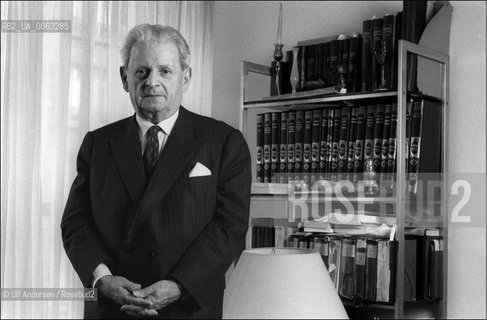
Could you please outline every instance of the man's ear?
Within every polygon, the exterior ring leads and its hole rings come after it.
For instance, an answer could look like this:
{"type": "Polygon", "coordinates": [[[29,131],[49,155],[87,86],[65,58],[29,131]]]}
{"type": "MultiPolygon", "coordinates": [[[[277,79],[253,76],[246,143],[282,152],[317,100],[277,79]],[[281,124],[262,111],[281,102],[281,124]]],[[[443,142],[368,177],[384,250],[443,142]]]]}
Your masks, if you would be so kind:
{"type": "Polygon", "coordinates": [[[129,92],[129,90],[127,78],[126,68],[123,66],[121,66],[120,69],[120,74],[123,85],[124,90],[127,92],[129,92]]]}
{"type": "Polygon", "coordinates": [[[188,67],[184,72],[183,70],[184,75],[183,76],[183,83],[182,92],[186,92],[189,87],[191,80],[192,75],[192,71],[191,67],[188,67]]]}

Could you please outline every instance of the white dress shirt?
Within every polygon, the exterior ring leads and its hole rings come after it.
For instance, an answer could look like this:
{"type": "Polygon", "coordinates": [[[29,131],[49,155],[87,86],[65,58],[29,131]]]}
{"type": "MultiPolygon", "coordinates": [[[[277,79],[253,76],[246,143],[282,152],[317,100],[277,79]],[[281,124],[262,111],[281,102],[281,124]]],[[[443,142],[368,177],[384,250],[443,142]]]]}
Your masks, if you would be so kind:
{"type": "MultiPolygon", "coordinates": [[[[179,107],[175,114],[168,118],[156,124],[163,130],[158,132],[159,148],[159,154],[166,143],[167,138],[170,134],[178,117],[179,113],[179,107]]],[[[145,148],[145,144],[147,139],[147,132],[150,127],[154,125],[153,123],[140,117],[139,115],[136,115],[136,119],[139,129],[139,135],[143,154],[145,148]]],[[[93,277],[92,286],[94,288],[97,281],[103,277],[108,275],[112,275],[108,267],[105,263],[100,263],[96,268],[93,273],[93,277]]]]}

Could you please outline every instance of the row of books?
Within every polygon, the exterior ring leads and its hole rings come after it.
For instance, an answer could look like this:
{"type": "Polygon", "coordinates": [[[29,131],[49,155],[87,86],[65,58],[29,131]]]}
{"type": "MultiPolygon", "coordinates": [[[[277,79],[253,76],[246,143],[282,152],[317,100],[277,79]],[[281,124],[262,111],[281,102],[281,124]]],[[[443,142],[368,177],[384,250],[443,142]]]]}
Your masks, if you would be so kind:
{"type": "MultiPolygon", "coordinates": [[[[395,15],[386,15],[381,18],[374,18],[363,21],[362,34],[356,32],[352,36],[342,35],[335,37],[323,38],[321,43],[317,43],[321,39],[297,42],[299,48],[297,66],[300,79],[298,84],[297,91],[304,91],[335,86],[341,81],[347,93],[372,91],[379,89],[381,82],[381,62],[384,66],[384,78],[383,89],[395,89],[397,85],[397,41],[402,38],[401,34],[402,26],[402,11],[395,15]]],[[[287,68],[293,65],[293,58],[292,51],[287,51],[285,73],[284,77],[288,76],[287,68]]],[[[283,86],[283,93],[288,93],[291,87],[286,82],[283,86]]]]}
{"type": "MultiPolygon", "coordinates": [[[[397,103],[387,103],[353,107],[337,105],[319,109],[261,113],[257,115],[256,172],[256,182],[271,183],[286,183],[294,181],[302,181],[313,184],[317,180],[340,181],[346,180],[355,184],[364,178],[364,174],[380,183],[393,179],[396,171],[397,118],[397,103]]],[[[439,124],[441,120],[436,113],[432,117],[431,112],[436,112],[434,107],[424,108],[425,100],[421,99],[417,101],[411,100],[407,103],[406,122],[406,150],[405,154],[406,170],[409,174],[409,180],[416,181],[422,159],[422,144],[423,128],[429,127],[429,131],[436,130],[436,134],[425,138],[429,143],[425,150],[429,162],[434,162],[423,172],[439,172],[439,124]]]]}
{"type": "MultiPolygon", "coordinates": [[[[296,231],[295,227],[284,226],[254,225],[252,229],[253,242],[255,238],[253,233],[264,232],[270,237],[262,243],[252,243],[253,247],[283,247],[306,248],[318,251],[322,257],[331,278],[339,294],[342,298],[352,301],[355,305],[360,305],[364,302],[394,303],[395,291],[397,241],[392,241],[386,238],[355,236],[348,236],[332,234],[309,233],[300,231],[296,231]]],[[[437,299],[442,297],[442,238],[438,235],[423,234],[406,236],[405,247],[405,280],[404,293],[405,301],[412,301],[426,299],[437,299]]]]}

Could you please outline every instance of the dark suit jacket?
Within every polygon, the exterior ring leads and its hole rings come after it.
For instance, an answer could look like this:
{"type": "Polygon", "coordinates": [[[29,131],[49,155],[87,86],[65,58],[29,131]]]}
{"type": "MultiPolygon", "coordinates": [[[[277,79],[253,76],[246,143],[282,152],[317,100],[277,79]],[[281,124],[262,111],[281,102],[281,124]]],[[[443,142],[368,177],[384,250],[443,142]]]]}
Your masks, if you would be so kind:
{"type": "MultiPolygon", "coordinates": [[[[89,287],[93,271],[102,262],[106,263],[114,275],[122,276],[145,287],[160,280],[172,277],[179,281],[193,299],[179,301],[159,311],[160,317],[221,317],[222,302],[226,270],[242,249],[248,225],[251,175],[250,168],[250,155],[247,144],[240,132],[222,122],[198,115],[180,107],[179,116],[162,152],[150,182],[146,188],[138,127],[134,116],[124,119],[88,133],[85,137],[77,158],[77,176],[72,186],[61,223],[63,243],[68,256],[85,287],[89,287]],[[189,173],[198,161],[212,171],[211,176],[189,177],[189,173]]],[[[102,297],[98,302],[85,302],[85,317],[124,317],[125,313],[119,311],[120,306],[102,297]]]]}

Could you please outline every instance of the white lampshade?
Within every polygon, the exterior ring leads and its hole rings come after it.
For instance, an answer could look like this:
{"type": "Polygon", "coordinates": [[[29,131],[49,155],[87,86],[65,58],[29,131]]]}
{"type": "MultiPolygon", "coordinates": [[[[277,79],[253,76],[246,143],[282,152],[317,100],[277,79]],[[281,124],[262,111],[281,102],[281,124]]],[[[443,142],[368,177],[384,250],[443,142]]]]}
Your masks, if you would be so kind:
{"type": "Polygon", "coordinates": [[[318,252],[312,250],[289,248],[258,248],[244,251],[241,256],[225,290],[223,306],[223,319],[241,318],[257,318],[261,319],[268,318],[349,318],[331,280],[321,257],[318,252]]]}

